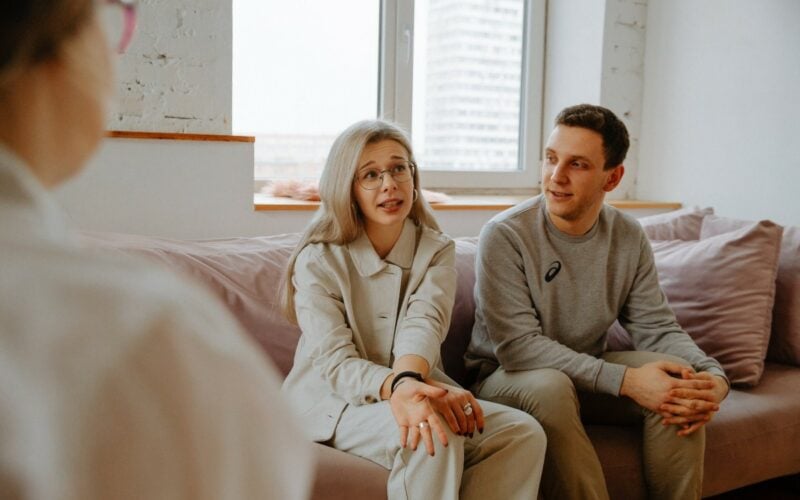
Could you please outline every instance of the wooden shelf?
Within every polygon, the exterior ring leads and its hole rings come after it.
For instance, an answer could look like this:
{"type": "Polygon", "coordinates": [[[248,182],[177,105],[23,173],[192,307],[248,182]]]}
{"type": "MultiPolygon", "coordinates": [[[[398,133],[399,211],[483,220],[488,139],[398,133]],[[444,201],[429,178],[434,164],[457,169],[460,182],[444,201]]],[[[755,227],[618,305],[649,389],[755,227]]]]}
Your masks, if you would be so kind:
{"type": "Polygon", "coordinates": [[[226,142],[231,142],[254,143],[256,138],[252,136],[224,135],[212,134],[177,133],[155,132],[119,131],[106,131],[105,136],[111,138],[134,139],[166,140],[203,141],[226,142]]]}
{"type": "MultiPolygon", "coordinates": [[[[430,204],[434,210],[490,210],[495,211],[504,210],[521,202],[529,197],[523,196],[457,196],[451,196],[451,201],[444,203],[430,204]]],[[[254,207],[256,211],[312,211],[318,208],[319,202],[306,201],[255,194],[254,199],[254,207]]],[[[675,202],[659,202],[636,200],[607,200],[608,204],[620,209],[648,209],[669,211],[681,208],[683,204],[675,202]]]]}

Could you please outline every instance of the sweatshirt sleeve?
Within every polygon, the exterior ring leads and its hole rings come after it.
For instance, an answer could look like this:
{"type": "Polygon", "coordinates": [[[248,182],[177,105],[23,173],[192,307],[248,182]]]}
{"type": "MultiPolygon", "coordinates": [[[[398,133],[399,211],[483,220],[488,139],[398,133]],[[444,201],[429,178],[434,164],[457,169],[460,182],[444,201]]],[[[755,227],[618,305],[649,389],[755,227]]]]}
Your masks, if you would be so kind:
{"type": "Polygon", "coordinates": [[[727,378],[721,365],[714,359],[705,354],[679,325],[663,291],[660,286],[652,248],[643,234],[640,243],[640,255],[635,280],[619,317],[620,323],[630,334],[634,345],[637,350],[657,352],[673,355],[682,358],[698,371],[706,371],[727,378]]]}
{"type": "Polygon", "coordinates": [[[488,223],[481,233],[476,264],[476,307],[482,318],[495,357],[505,370],[510,372],[545,368],[557,369],[568,375],[579,390],[618,395],[625,369],[623,365],[613,364],[588,354],[580,353],[544,335],[536,305],[533,301],[527,277],[524,247],[512,230],[499,223],[488,223]]]}

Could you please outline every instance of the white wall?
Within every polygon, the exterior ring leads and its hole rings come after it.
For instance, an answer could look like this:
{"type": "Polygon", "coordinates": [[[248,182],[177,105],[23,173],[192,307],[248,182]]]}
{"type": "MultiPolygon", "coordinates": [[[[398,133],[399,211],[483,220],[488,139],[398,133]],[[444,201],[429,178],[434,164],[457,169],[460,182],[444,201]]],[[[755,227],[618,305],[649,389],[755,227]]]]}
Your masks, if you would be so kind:
{"type": "Polygon", "coordinates": [[[637,195],[641,199],[678,200],[687,205],[712,205],[718,214],[747,219],[768,218],[783,224],[800,225],[800,155],[798,151],[800,124],[800,3],[796,0],[649,0],[647,20],[643,116],[637,195]]]}
{"type": "MultiPolygon", "coordinates": [[[[314,214],[310,211],[253,211],[252,143],[113,139],[106,139],[95,157],[80,175],[60,188],[56,195],[75,225],[80,229],[191,239],[268,235],[300,231],[314,214]]],[[[453,236],[477,235],[481,227],[497,211],[480,210],[476,211],[439,211],[436,216],[444,230],[453,236]]]]}
{"type": "Polygon", "coordinates": [[[137,13],[138,20],[136,33],[130,47],[118,60],[118,100],[116,108],[107,125],[110,130],[123,130],[230,134],[232,109],[232,1],[208,0],[140,0],[137,13]]]}
{"type": "Polygon", "coordinates": [[[563,107],[581,103],[599,104],[613,110],[627,126],[631,141],[631,146],[625,162],[626,172],[621,184],[608,195],[609,199],[636,199],[635,184],[638,166],[638,149],[641,114],[647,0],[559,0],[548,2],[543,119],[543,145],[553,128],[554,118],[563,107]]]}

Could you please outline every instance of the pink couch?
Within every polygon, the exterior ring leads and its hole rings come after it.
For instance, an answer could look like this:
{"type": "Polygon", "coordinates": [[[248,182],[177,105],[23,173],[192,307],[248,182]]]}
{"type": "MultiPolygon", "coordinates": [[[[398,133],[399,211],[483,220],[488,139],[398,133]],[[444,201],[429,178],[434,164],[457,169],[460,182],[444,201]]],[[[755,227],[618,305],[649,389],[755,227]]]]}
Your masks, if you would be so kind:
{"type": "MultiPolygon", "coordinates": [[[[182,241],[129,235],[89,233],[85,235],[88,245],[141,256],[188,275],[208,286],[230,309],[284,375],[290,368],[300,331],[282,318],[276,306],[276,294],[285,264],[297,240],[296,234],[265,237],[194,241],[182,241]]],[[[800,367],[768,360],[758,386],[745,389],[735,388],[723,404],[719,415],[708,425],[704,491],[705,497],[776,477],[800,473],[800,367]]],[[[600,456],[612,498],[628,499],[645,498],[641,465],[640,438],[635,427],[591,425],[588,430],[600,456]]],[[[319,467],[313,498],[326,499],[385,498],[386,470],[370,462],[319,444],[319,467]]],[[[442,348],[445,370],[457,380],[464,381],[465,374],[462,360],[473,322],[474,301],[473,292],[476,238],[457,239],[458,292],[450,332],[442,348]]],[[[800,253],[791,257],[800,260],[800,253]]]]}

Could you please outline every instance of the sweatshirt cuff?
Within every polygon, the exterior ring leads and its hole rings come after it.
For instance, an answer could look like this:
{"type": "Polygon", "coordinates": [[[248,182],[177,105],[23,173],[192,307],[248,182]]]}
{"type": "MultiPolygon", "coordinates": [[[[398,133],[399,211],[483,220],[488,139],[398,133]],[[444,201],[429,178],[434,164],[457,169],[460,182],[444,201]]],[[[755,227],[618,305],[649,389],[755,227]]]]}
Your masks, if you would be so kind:
{"type": "Polygon", "coordinates": [[[620,391],[625,372],[627,367],[624,365],[606,362],[603,362],[597,377],[594,388],[595,392],[609,394],[615,396],[619,396],[620,391]]]}

